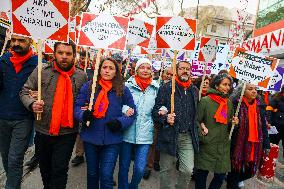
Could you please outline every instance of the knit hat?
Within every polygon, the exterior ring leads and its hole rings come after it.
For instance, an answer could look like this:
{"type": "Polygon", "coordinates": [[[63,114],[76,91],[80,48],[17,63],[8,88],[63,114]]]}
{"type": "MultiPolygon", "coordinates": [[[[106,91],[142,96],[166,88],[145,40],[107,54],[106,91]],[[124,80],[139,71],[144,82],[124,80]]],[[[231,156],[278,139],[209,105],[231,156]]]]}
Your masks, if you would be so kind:
{"type": "Polygon", "coordinates": [[[147,58],[142,58],[138,60],[135,67],[135,73],[139,67],[144,63],[146,63],[150,65],[152,68],[152,64],[151,61],[147,58]]]}

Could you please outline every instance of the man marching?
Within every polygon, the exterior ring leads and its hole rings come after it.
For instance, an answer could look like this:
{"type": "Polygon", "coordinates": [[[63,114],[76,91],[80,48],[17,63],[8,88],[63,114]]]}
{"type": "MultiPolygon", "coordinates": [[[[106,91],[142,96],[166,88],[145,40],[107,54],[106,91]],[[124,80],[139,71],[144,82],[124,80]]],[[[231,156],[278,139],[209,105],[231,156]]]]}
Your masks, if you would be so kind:
{"type": "Polygon", "coordinates": [[[38,82],[37,69],[31,74],[20,93],[21,100],[27,109],[35,113],[41,113],[41,120],[35,121],[36,137],[35,145],[39,148],[39,165],[43,183],[45,189],[58,188],[62,189],[66,188],[68,167],[78,131],[78,123],[73,120],[73,108],[74,100],[79,92],[83,83],[87,81],[87,77],[83,70],[75,67],[76,46],[71,43],[68,44],[56,42],[54,46],[54,51],[55,61],[50,65],[43,67],[42,74],[42,101],[37,101],[29,95],[29,90],[37,91],[38,82]]]}
{"type": "Polygon", "coordinates": [[[33,54],[31,47],[32,40],[28,38],[12,35],[11,40],[11,51],[4,54],[0,59],[0,136],[0,148],[3,165],[6,173],[7,179],[5,189],[18,189],[20,188],[23,171],[23,165],[24,155],[27,149],[33,125],[33,114],[24,107],[19,97],[19,92],[29,76],[36,67],[39,58],[33,54]]]}

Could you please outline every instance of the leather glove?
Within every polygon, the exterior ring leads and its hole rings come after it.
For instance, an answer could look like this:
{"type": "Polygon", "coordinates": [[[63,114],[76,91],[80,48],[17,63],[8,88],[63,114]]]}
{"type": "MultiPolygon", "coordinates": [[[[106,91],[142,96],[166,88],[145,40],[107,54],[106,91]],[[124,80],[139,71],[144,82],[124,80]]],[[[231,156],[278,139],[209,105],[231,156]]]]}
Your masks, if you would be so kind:
{"type": "Polygon", "coordinates": [[[86,123],[88,121],[92,121],[93,119],[93,113],[89,110],[85,110],[83,113],[83,119],[82,117],[83,121],[84,122],[86,123]]]}
{"type": "Polygon", "coordinates": [[[122,126],[122,124],[116,119],[114,120],[112,120],[106,123],[106,125],[111,132],[117,132],[121,130],[122,126]]]}

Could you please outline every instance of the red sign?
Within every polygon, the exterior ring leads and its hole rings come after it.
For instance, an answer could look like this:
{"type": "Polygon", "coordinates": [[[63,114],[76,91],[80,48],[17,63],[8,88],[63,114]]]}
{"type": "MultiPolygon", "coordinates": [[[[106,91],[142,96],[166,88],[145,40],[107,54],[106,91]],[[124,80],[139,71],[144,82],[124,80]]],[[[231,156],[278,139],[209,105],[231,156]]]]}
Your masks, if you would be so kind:
{"type": "Polygon", "coordinates": [[[16,34],[31,37],[36,40],[39,39],[49,39],[59,41],[68,42],[68,35],[69,5],[69,1],[67,0],[11,0],[12,6],[12,21],[13,25],[12,29],[14,34],[16,34]]]}

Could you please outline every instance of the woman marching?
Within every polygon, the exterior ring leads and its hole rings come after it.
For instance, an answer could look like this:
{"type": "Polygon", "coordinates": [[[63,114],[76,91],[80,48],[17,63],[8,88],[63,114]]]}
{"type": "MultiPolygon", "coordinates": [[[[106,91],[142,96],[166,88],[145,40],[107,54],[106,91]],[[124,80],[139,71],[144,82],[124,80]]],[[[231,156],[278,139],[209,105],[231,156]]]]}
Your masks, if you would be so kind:
{"type": "Polygon", "coordinates": [[[84,144],[87,166],[87,189],[113,189],[113,175],[123,136],[123,131],[129,127],[135,121],[135,114],[133,111],[133,115],[128,117],[122,113],[122,109],[123,105],[127,105],[134,110],[135,108],[134,102],[131,94],[128,88],[124,86],[123,79],[116,61],[111,58],[107,58],[101,61],[99,68],[99,72],[98,81],[95,94],[93,111],[88,110],[85,105],[89,103],[91,92],[91,88],[92,82],[90,81],[83,85],[76,100],[75,107],[75,116],[77,120],[85,123],[88,121],[92,122],[89,127],[85,126],[81,129],[81,138],[84,144]]]}
{"type": "MultiPolygon", "coordinates": [[[[257,93],[256,86],[251,84],[247,84],[242,102],[240,107],[239,118],[239,126],[235,128],[232,136],[231,147],[231,161],[232,169],[227,178],[227,189],[238,189],[238,183],[254,176],[257,170],[264,151],[267,153],[269,152],[270,146],[268,135],[267,127],[265,116],[265,111],[266,105],[261,103],[261,102],[257,97],[257,93]]],[[[235,105],[238,103],[238,99],[232,99],[235,105]]],[[[239,94],[234,95],[234,97],[239,97],[239,94]]],[[[236,90],[237,94],[240,90],[236,90]]]]}
{"type": "Polygon", "coordinates": [[[135,121],[124,133],[123,141],[119,158],[119,172],[118,189],[138,189],[138,186],[143,176],[145,167],[146,167],[148,154],[150,146],[153,142],[154,125],[151,114],[155,101],[158,89],[158,83],[152,79],[152,65],[149,59],[145,58],[141,58],[137,63],[135,69],[135,75],[129,78],[125,85],[130,89],[130,91],[133,96],[135,104],[137,108],[137,117],[135,121]],[[131,159],[131,155],[132,149],[134,152],[134,158],[135,156],[132,179],[129,185],[128,181],[128,175],[130,164],[131,159]]]}
{"type": "Polygon", "coordinates": [[[229,134],[229,126],[232,122],[238,125],[238,118],[233,116],[233,106],[232,102],[228,98],[229,94],[232,88],[232,78],[228,74],[224,73],[215,76],[212,81],[210,88],[207,92],[207,96],[202,98],[198,107],[198,121],[200,124],[200,152],[195,155],[195,166],[196,170],[195,175],[195,189],[206,189],[206,183],[207,177],[209,172],[214,172],[214,177],[210,184],[209,189],[217,189],[221,188],[223,182],[226,174],[231,169],[230,162],[230,141],[228,140],[229,134]]]}

